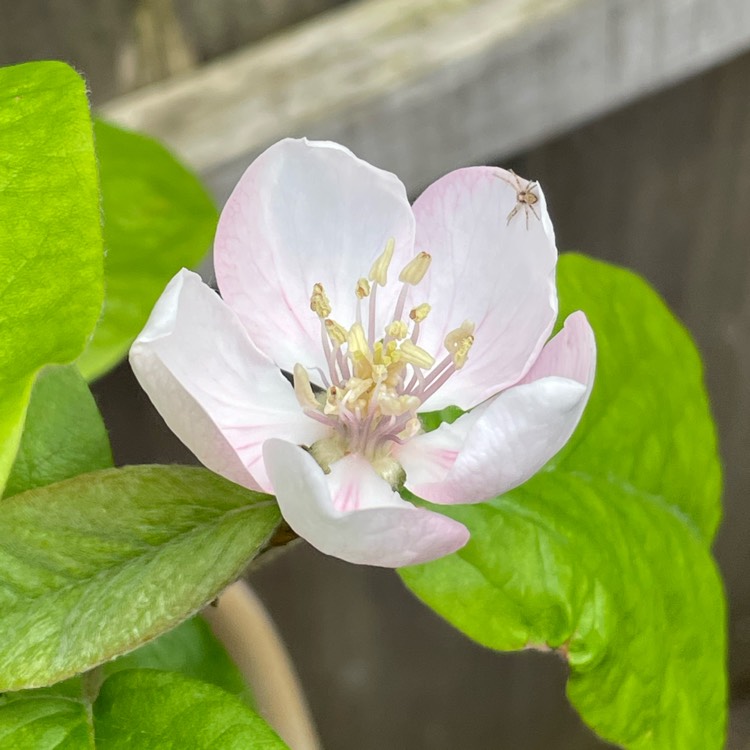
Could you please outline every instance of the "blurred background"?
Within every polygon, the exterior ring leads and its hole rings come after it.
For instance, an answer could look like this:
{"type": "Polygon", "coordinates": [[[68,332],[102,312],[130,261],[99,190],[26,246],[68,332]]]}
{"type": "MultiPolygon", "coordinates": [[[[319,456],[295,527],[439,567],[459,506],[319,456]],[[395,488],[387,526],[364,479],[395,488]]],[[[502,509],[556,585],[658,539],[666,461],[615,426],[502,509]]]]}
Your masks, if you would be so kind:
{"type": "MultiPolygon", "coordinates": [[[[731,750],[750,748],[750,486],[750,5],[743,0],[152,0],[1,0],[0,64],[55,57],[72,63],[87,77],[93,101],[110,119],[158,137],[201,173],[221,203],[246,165],[264,146],[286,135],[305,135],[341,141],[367,160],[398,173],[413,196],[443,172],[472,163],[501,164],[543,185],[562,250],[574,249],[636,269],[660,291],[695,336],[704,356],[725,466],[725,518],[715,547],[730,598],[731,750]]],[[[411,597],[392,572],[352,566],[324,557],[302,544],[250,576],[285,639],[297,667],[326,750],[440,750],[454,748],[525,750],[589,750],[606,747],[589,733],[564,700],[565,665],[555,657],[535,653],[495,654],[472,644],[411,597]]],[[[109,427],[118,463],[191,461],[161,422],[124,365],[96,384],[95,391],[109,427]]]]}

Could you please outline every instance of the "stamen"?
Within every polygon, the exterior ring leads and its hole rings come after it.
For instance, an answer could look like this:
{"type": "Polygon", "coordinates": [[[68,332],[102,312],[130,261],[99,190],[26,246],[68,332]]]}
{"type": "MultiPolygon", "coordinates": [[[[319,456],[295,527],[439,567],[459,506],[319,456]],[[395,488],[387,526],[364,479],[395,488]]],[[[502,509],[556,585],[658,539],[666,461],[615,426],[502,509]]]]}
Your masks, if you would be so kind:
{"type": "Polygon", "coordinates": [[[428,369],[434,365],[435,361],[434,357],[426,351],[409,340],[405,340],[400,345],[399,349],[402,359],[410,364],[423,368],[428,369]]]}
{"type": "Polygon", "coordinates": [[[410,319],[416,323],[420,323],[425,320],[427,316],[431,310],[431,306],[427,303],[422,303],[411,310],[409,315],[410,319]]]}
{"type": "Polygon", "coordinates": [[[466,362],[469,351],[474,342],[474,335],[469,335],[461,342],[453,357],[454,364],[457,370],[462,368],[466,362]]]}
{"type": "Polygon", "coordinates": [[[372,289],[370,297],[368,320],[368,340],[370,345],[374,344],[375,338],[376,308],[377,284],[372,289]]]}
{"type": "Polygon", "coordinates": [[[370,348],[367,340],[365,336],[363,328],[361,324],[355,323],[348,332],[347,339],[349,354],[355,356],[358,354],[365,355],[369,354],[370,348]]]}
{"type": "Polygon", "coordinates": [[[320,332],[322,348],[328,365],[331,381],[333,383],[339,382],[339,374],[336,368],[335,354],[331,347],[331,343],[327,332],[324,320],[321,317],[321,323],[320,332]]]}
{"type": "Polygon", "coordinates": [[[425,252],[420,252],[417,256],[410,261],[402,270],[399,276],[400,281],[407,284],[415,285],[421,282],[430,266],[431,262],[431,257],[429,253],[425,252]]]}
{"type": "Polygon", "coordinates": [[[330,380],[317,367],[316,381],[326,388],[325,393],[316,393],[308,372],[301,364],[294,365],[293,384],[296,397],[306,414],[330,428],[330,436],[317,443],[321,451],[330,442],[333,452],[317,462],[327,465],[349,453],[363,453],[382,476],[403,471],[391,453],[390,443],[400,444],[421,431],[421,424],[416,416],[417,409],[465,364],[474,340],[474,324],[468,320],[445,336],[444,343],[447,353],[437,364],[431,353],[417,344],[421,326],[432,310],[428,303],[419,304],[404,314],[411,288],[423,280],[431,266],[431,254],[420,251],[399,273],[400,288],[393,315],[387,325],[377,317],[377,288],[388,283],[388,271],[395,252],[395,240],[391,237],[370,269],[369,278],[359,278],[354,288],[356,299],[356,322],[348,329],[330,317],[332,307],[322,283],[313,284],[310,307],[320,319],[322,348],[329,366],[330,380]],[[363,300],[368,297],[369,319],[364,323],[363,300]],[[376,329],[384,332],[382,338],[376,339],[376,329]]]}
{"type": "Polygon", "coordinates": [[[370,286],[369,282],[366,278],[362,277],[358,281],[355,288],[355,294],[360,300],[370,295],[370,286]]]}
{"type": "Polygon", "coordinates": [[[293,385],[295,394],[300,405],[305,409],[316,410],[320,410],[320,405],[315,396],[311,386],[308,373],[301,364],[297,363],[294,367],[293,374],[293,385]]]}
{"type": "Polygon", "coordinates": [[[372,265],[369,275],[370,280],[382,286],[387,285],[387,273],[393,254],[395,247],[395,239],[390,237],[383,252],[372,265]]]}
{"type": "Polygon", "coordinates": [[[394,320],[385,329],[387,336],[400,340],[405,339],[408,332],[408,328],[406,323],[400,320],[394,320]]]}
{"type": "Polygon", "coordinates": [[[447,334],[444,341],[445,347],[451,355],[456,369],[460,369],[465,364],[469,351],[474,342],[474,338],[473,334],[475,329],[475,324],[467,320],[459,328],[455,329],[447,334]]]}
{"type": "Polygon", "coordinates": [[[317,314],[322,319],[327,318],[330,314],[332,309],[329,300],[321,283],[316,283],[313,287],[313,291],[311,296],[310,305],[311,310],[317,314]]]}
{"type": "Polygon", "coordinates": [[[411,341],[416,344],[419,338],[421,323],[427,316],[431,310],[431,306],[426,303],[422,303],[410,311],[409,317],[414,323],[411,337],[411,341]]]}
{"type": "Polygon", "coordinates": [[[390,395],[382,397],[378,400],[378,404],[382,413],[388,416],[400,416],[408,412],[415,411],[421,403],[418,397],[407,394],[398,396],[390,395]]]}
{"type": "Polygon", "coordinates": [[[327,333],[332,343],[336,346],[343,346],[347,341],[347,331],[343,326],[329,318],[324,321],[327,333]]]}
{"type": "Polygon", "coordinates": [[[396,305],[393,317],[394,320],[399,320],[402,318],[409,287],[405,282],[402,286],[396,305]]]}

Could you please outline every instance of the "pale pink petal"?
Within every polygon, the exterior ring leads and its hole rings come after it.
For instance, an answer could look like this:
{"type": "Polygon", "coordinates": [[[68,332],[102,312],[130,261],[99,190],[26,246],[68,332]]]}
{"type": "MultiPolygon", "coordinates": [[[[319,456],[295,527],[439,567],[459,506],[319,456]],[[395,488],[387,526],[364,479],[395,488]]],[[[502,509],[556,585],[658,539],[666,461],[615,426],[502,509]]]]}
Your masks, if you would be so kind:
{"type": "Polygon", "coordinates": [[[404,500],[376,473],[368,462],[359,456],[350,455],[334,463],[326,476],[308,452],[283,440],[269,440],[264,447],[265,461],[283,516],[296,533],[322,552],[353,563],[387,567],[400,567],[429,561],[449,554],[464,546],[469,537],[468,530],[461,524],[437,513],[417,508],[404,500]]]}
{"type": "Polygon", "coordinates": [[[444,424],[434,431],[414,438],[399,450],[398,458],[407,474],[406,486],[418,496],[439,503],[461,503],[478,502],[501,494],[523,483],[546,464],[567,442],[579,421],[593,385],[596,351],[593,333],[583,312],[577,312],[569,316],[562,331],[549,342],[520,385],[512,387],[458,419],[453,425],[444,424]]]}
{"type": "Polygon", "coordinates": [[[130,363],[140,383],[170,428],[206,467],[243,486],[270,491],[270,485],[262,459],[262,444],[268,437],[280,437],[302,443],[314,442],[326,433],[325,427],[305,416],[294,395],[292,388],[277,367],[253,345],[235,314],[196,274],[183,269],[171,281],[157,303],[146,326],[130,349],[130,363]]]}
{"type": "MultiPolygon", "coordinates": [[[[467,410],[521,379],[536,359],[551,331],[557,314],[555,271],[557,256],[554,235],[542,190],[537,186],[532,189],[538,200],[527,217],[523,207],[508,222],[508,217],[518,204],[514,175],[499,168],[477,167],[457,170],[443,177],[425,190],[413,206],[417,222],[416,251],[430,251],[434,260],[424,286],[419,285],[415,299],[422,293],[433,308],[422,326],[419,343],[439,359],[444,355],[443,342],[447,333],[468,319],[476,324],[475,339],[466,364],[427,402],[426,412],[454,404],[467,410]]],[[[518,178],[523,187],[527,181],[518,178]]]]}
{"type": "MultiPolygon", "coordinates": [[[[396,280],[401,267],[413,256],[414,220],[402,183],[394,175],[371,166],[338,144],[287,139],[270,147],[251,164],[232,193],[222,213],[215,240],[214,260],[219,287],[225,300],[237,312],[257,347],[288,372],[297,363],[327,369],[320,341],[320,321],[309,308],[313,284],[322,283],[333,306],[332,317],[347,328],[355,321],[356,307],[355,285],[359,278],[368,276],[371,265],[392,237],[396,243],[389,281],[396,280]]],[[[400,285],[391,283],[378,291],[379,335],[392,312],[400,285]]]]}

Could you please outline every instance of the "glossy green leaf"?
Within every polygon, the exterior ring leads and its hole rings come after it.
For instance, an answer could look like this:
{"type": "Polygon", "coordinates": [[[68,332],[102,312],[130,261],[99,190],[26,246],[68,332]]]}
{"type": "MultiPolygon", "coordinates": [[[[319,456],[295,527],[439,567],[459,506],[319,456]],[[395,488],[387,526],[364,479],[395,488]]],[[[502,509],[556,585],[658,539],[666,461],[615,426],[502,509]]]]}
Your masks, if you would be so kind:
{"type": "Polygon", "coordinates": [[[287,747],[261,718],[238,699],[216,687],[179,674],[145,670],[122,671],[107,679],[94,706],[94,722],[97,750],[211,750],[283,750],[287,747]]]}
{"type": "Polygon", "coordinates": [[[101,470],[4,499],[0,523],[0,606],[0,690],[14,690],[51,684],[131,650],[165,632],[207,604],[241,573],[274,531],[280,517],[274,498],[241,488],[201,468],[153,466],[101,470]]]}
{"type": "Polygon", "coordinates": [[[686,332],[647,284],[631,273],[578,256],[567,256],[560,262],[561,317],[582,307],[595,330],[599,347],[597,381],[584,420],[564,452],[522,487],[491,502],[444,510],[470,527],[472,539],[464,549],[442,560],[400,571],[407,585],[423,600],[473,639],[494,649],[555,648],[565,655],[571,666],[568,695],[583,717],[601,736],[630,750],[717,750],[723,746],[726,716],[725,609],[721,583],[708,548],[719,514],[720,473],[713,426],[702,381],[701,363],[686,332]]]}
{"type": "Polygon", "coordinates": [[[205,620],[199,615],[186,621],[175,628],[140,648],[104,665],[104,670],[107,675],[127,669],[146,668],[165,671],[178,672],[217,686],[235,695],[248,697],[248,691],[241,674],[229,657],[223,646],[213,634],[205,620]]]}
{"type": "Polygon", "coordinates": [[[98,318],[103,298],[103,262],[97,174],[88,104],[83,80],[69,66],[54,62],[31,63],[0,69],[0,488],[4,484],[18,446],[25,411],[35,374],[45,364],[70,362],[81,353],[98,318]]]}
{"type": "Polygon", "coordinates": [[[197,266],[209,248],[217,222],[217,210],[212,200],[197,178],[156,141],[97,120],[95,126],[96,146],[99,162],[104,220],[106,298],[103,314],[90,345],[79,360],[79,368],[88,379],[98,377],[120,361],[125,355],[132,341],[145,324],[152,307],[170,279],[180,268],[197,266]]]}
{"type": "Polygon", "coordinates": [[[721,515],[721,472],[714,421],[711,416],[700,357],[686,329],[671,313],[661,298],[637,274],[576,254],[561,257],[558,279],[561,309],[560,320],[578,308],[586,311],[596,334],[598,352],[595,388],[579,428],[564,450],[555,458],[552,465],[594,474],[611,475],[644,491],[659,496],[693,523],[707,541],[713,540],[721,515]]]}
{"type": "Polygon", "coordinates": [[[48,367],[40,372],[34,384],[24,424],[20,445],[5,488],[5,496],[40,487],[84,473],[112,466],[112,455],[105,427],[93,397],[86,383],[74,365],[48,367]]]}

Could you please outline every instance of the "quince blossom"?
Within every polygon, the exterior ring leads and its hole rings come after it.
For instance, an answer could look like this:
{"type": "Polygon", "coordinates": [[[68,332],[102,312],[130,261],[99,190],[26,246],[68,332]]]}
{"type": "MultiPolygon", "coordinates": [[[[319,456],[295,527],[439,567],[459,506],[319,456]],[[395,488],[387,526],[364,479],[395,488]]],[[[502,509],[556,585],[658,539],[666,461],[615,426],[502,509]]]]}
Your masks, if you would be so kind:
{"type": "Polygon", "coordinates": [[[555,275],[557,252],[543,193],[535,185],[533,215],[519,211],[516,176],[495,167],[460,168],[435,182],[410,207],[404,187],[394,175],[371,166],[338,144],[288,139],[271,146],[247,169],[223,210],[216,235],[214,261],[221,298],[192,273],[183,269],[169,284],[129,354],[136,376],[170,427],[208,468],[247,488],[274,493],[288,525],[319,550],[352,562],[396,568],[437,558],[463,547],[470,535],[461,523],[401,499],[402,487],[433,503],[472,503],[491,498],[526,481],[565,444],[579,420],[592,387],[595,362],[594,336],[582,311],[568,317],[562,330],[548,342],[557,314],[555,275]],[[418,414],[451,406],[467,411],[454,422],[424,433],[418,414]]]}

